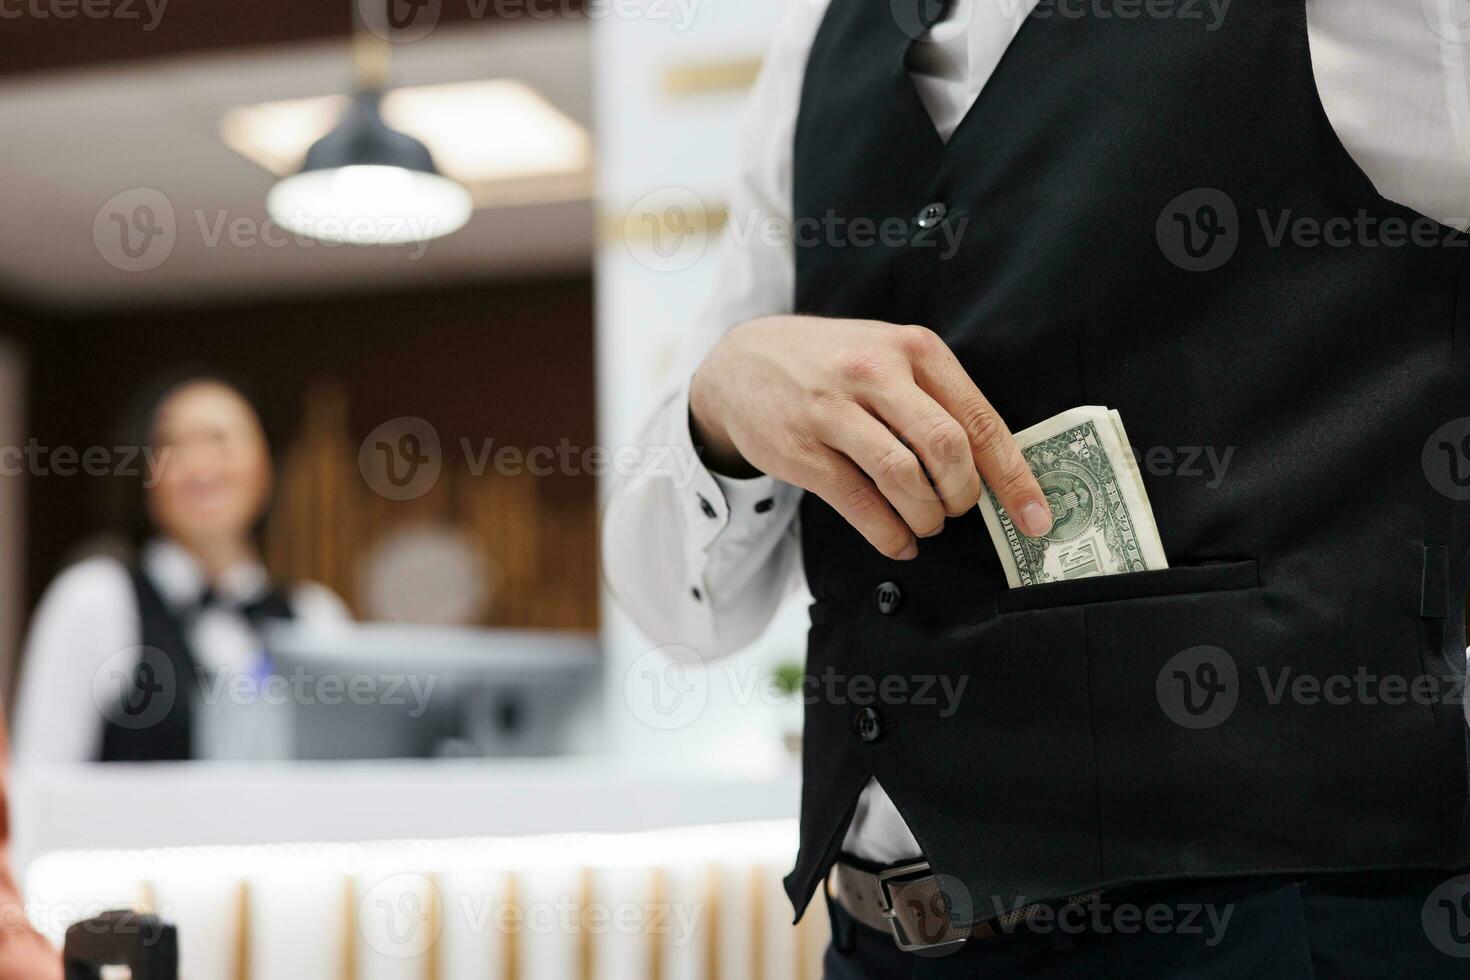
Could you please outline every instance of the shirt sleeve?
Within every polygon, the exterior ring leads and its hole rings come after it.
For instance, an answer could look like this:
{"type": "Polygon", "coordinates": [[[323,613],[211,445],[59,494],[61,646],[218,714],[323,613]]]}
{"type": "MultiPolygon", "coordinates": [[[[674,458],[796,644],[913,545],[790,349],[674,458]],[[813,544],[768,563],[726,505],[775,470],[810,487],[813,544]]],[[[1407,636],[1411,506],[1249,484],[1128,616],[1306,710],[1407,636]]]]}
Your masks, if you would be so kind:
{"type": "Polygon", "coordinates": [[[1465,22],[1460,3],[1425,0],[1307,0],[1307,10],[1313,65],[1322,105],[1342,144],[1383,196],[1462,231],[1470,227],[1470,53],[1470,25],[1465,22]]]}
{"type": "Polygon", "coordinates": [[[759,75],[740,123],[740,158],[719,253],[718,286],[681,348],[677,387],[665,394],[637,439],[647,458],[670,458],[674,464],[620,477],[611,490],[603,524],[604,567],[612,592],[642,630],[660,645],[688,647],[703,658],[732,653],[761,635],[783,599],[801,586],[800,547],[795,525],[800,489],[765,476],[742,481],[714,474],[700,463],[689,431],[688,380],[709,351],[729,329],[753,318],[793,312],[796,257],[791,239],[793,142],[807,57],[828,0],[795,0],[759,75]]]}
{"type": "Polygon", "coordinates": [[[109,559],[93,559],[75,565],[56,578],[37,607],[24,648],[15,720],[14,758],[17,764],[91,762],[99,757],[105,717],[97,701],[98,693],[114,690],[100,672],[130,672],[136,664],[139,627],[132,587],[124,567],[109,559]]]}

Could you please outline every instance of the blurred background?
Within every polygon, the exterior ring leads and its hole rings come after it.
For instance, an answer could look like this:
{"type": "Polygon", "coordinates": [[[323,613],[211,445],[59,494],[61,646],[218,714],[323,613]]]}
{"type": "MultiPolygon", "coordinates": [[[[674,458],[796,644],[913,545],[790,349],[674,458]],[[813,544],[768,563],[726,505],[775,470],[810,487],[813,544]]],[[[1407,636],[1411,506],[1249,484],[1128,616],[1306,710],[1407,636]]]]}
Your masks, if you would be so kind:
{"type": "MultiPolygon", "coordinates": [[[[510,977],[816,977],[826,917],[793,926],[779,883],[794,854],[800,708],[788,691],[806,623],[798,600],[752,650],[711,666],[673,663],[618,613],[599,576],[599,504],[644,415],[673,376],[682,338],[712,286],[742,102],[789,0],[9,0],[0,6],[0,527],[0,675],[17,745],[11,781],[12,852],[31,921],[50,937],[107,907],[149,909],[179,926],[183,975],[194,980],[510,977]],[[40,658],[64,659],[107,619],[54,627],[72,640],[37,642],[36,608],[70,569],[138,566],[127,522],[147,448],[130,442],[122,423],[150,378],[198,364],[230,380],[252,403],[275,460],[273,500],[254,541],[272,583],[317,583],[351,614],[331,628],[258,624],[259,661],[281,676],[369,678],[368,698],[240,696],[214,721],[232,751],[197,750],[186,760],[106,763],[51,751],[48,732],[74,723],[26,688],[40,658]],[[398,208],[393,226],[332,223],[337,208],[400,191],[420,209],[398,208]],[[311,180],[372,163],[385,185],[311,180]]],[[[99,727],[107,717],[104,676],[87,674],[99,727]]],[[[91,620],[84,603],[56,619],[91,620]]]]}

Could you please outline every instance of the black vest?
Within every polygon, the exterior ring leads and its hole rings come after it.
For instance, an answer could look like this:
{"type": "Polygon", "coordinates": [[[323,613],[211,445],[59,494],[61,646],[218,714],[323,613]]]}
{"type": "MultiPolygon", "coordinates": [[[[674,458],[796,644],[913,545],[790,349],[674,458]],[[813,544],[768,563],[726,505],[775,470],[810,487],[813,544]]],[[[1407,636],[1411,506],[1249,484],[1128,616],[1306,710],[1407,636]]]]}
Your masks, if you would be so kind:
{"type": "MultiPolygon", "coordinates": [[[[183,618],[169,607],[144,571],[134,566],[129,572],[136,596],[140,628],[140,649],[128,691],[104,718],[101,762],[185,761],[193,758],[193,713],[195,700],[203,694],[205,680],[189,643],[183,618]]],[[[240,610],[257,625],[267,619],[294,619],[293,609],[283,595],[273,590],[240,610]]]]}
{"type": "Polygon", "coordinates": [[[837,855],[859,794],[872,776],[886,789],[937,872],[959,881],[978,908],[1006,907],[1136,881],[1257,873],[1467,865],[1466,726],[1455,685],[1464,679],[1464,601],[1470,570],[1465,507],[1429,464],[1437,452],[1461,453],[1467,426],[1434,433],[1470,413],[1467,239],[1379,195],[1336,137],[1316,93],[1303,0],[1235,0],[1223,22],[1148,15],[1149,4],[1043,4],[1027,22],[948,146],[939,139],[904,67],[907,49],[942,3],[833,0],[810,55],[795,142],[798,313],[927,325],[944,338],[1014,431],[1081,404],[1116,407],[1138,452],[1170,569],[1009,590],[979,513],[954,520],[909,563],[886,561],[817,497],[804,498],[800,526],[813,605],[808,667],[821,693],[807,709],[800,857],[785,886],[800,912],[837,855]],[[1267,234],[1284,216],[1333,230],[1333,244],[1267,234]],[[1234,451],[1219,485],[1185,463],[1234,451]],[[1291,686],[1304,674],[1336,696],[1315,699],[1291,686]],[[937,677],[966,684],[955,706],[938,694],[937,677]],[[1393,678],[1437,686],[1406,701],[1393,678]],[[1371,694],[1339,695],[1363,671],[1371,694]],[[900,241],[871,235],[885,224],[906,229],[900,241]]]}

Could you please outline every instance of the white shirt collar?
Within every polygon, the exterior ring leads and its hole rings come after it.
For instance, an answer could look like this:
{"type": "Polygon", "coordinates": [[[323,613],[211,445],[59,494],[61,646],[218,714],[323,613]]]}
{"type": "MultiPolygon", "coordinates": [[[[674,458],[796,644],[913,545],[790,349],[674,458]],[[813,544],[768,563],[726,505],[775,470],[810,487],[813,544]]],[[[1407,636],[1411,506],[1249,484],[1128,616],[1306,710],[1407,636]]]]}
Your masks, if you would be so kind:
{"type": "MultiPolygon", "coordinates": [[[[197,603],[211,584],[197,558],[179,544],[164,538],[154,538],[145,545],[141,557],[142,568],[163,597],[172,607],[183,607],[197,603]]],[[[215,594],[237,604],[260,597],[269,587],[269,579],[263,564],[247,561],[231,566],[212,583],[215,594]]]]}

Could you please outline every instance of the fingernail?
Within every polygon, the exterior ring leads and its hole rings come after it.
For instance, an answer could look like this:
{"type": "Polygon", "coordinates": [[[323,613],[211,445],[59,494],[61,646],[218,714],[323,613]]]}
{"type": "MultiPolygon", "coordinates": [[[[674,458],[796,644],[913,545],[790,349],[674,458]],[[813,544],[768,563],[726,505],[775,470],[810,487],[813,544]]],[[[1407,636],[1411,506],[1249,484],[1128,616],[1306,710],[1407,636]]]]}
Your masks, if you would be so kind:
{"type": "Polygon", "coordinates": [[[1053,521],[1049,508],[1035,501],[1031,501],[1023,506],[1018,516],[1018,523],[1023,533],[1033,538],[1043,536],[1049,532],[1052,527],[1053,521]]]}
{"type": "Polygon", "coordinates": [[[898,557],[902,561],[910,561],[917,557],[919,550],[916,542],[910,542],[910,544],[902,551],[898,557]]]}

